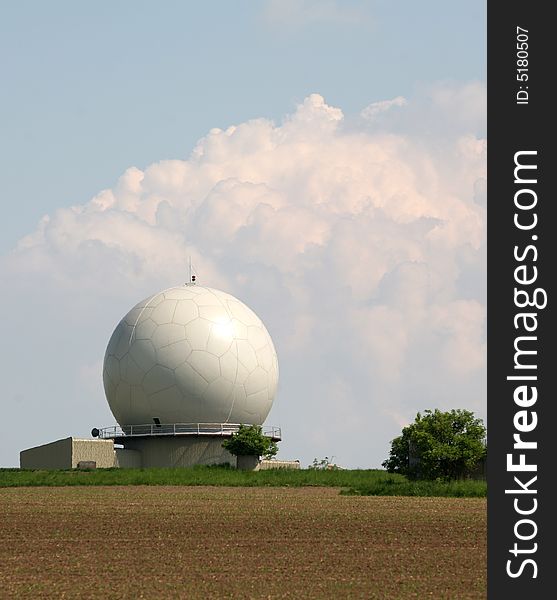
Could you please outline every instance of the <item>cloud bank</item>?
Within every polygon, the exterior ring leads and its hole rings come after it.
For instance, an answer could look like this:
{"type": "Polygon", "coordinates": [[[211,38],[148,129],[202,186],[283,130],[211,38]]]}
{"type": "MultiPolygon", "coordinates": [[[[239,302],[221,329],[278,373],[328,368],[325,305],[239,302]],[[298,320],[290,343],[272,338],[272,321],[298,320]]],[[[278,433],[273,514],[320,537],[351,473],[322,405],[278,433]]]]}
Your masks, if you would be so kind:
{"type": "Polygon", "coordinates": [[[424,408],[469,408],[485,418],[485,180],[486,174],[485,87],[475,84],[434,86],[409,100],[401,97],[373,102],[356,117],[345,118],[341,109],[328,105],[320,95],[312,94],[278,125],[263,118],[212,131],[199,141],[187,160],[166,160],[141,169],[130,167],[112,188],[100,192],[86,204],[63,208],[48,216],[0,262],[0,272],[5,285],[3,312],[10,315],[7,334],[11,342],[4,350],[11,419],[28,422],[26,437],[7,438],[3,461],[14,462],[14,447],[19,449],[66,435],[86,434],[90,427],[112,423],[102,392],[100,364],[108,338],[120,317],[142,297],[185,280],[187,259],[191,256],[202,284],[227,290],[251,306],[262,317],[275,341],[281,368],[279,394],[267,423],[283,426],[282,455],[307,462],[326,455],[347,466],[379,466],[388,454],[389,441],[424,408]]]}

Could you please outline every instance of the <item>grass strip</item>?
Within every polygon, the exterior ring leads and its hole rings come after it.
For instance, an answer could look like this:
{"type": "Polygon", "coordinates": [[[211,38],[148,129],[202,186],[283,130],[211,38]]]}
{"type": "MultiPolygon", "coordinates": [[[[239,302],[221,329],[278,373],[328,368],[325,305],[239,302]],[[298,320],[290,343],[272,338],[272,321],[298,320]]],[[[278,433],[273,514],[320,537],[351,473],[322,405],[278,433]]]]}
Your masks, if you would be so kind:
{"type": "Polygon", "coordinates": [[[451,482],[411,481],[402,476],[390,474],[382,470],[318,470],[310,469],[292,470],[280,469],[251,472],[220,466],[197,466],[190,468],[106,469],[86,470],[44,470],[0,469],[0,487],[47,486],[104,486],[151,485],[184,486],[283,487],[321,486],[343,488],[342,493],[352,495],[402,496],[485,497],[487,492],[486,482],[472,480],[451,482]]]}

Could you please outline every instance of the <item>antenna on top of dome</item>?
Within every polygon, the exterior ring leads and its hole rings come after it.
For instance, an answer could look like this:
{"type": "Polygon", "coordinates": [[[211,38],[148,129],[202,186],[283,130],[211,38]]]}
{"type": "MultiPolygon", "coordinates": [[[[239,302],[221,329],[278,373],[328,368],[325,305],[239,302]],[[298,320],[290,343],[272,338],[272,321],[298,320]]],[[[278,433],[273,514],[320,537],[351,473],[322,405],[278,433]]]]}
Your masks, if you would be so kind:
{"type": "Polygon", "coordinates": [[[195,285],[196,283],[196,274],[194,269],[192,265],[191,256],[190,254],[189,259],[189,279],[186,285],[195,285]]]}

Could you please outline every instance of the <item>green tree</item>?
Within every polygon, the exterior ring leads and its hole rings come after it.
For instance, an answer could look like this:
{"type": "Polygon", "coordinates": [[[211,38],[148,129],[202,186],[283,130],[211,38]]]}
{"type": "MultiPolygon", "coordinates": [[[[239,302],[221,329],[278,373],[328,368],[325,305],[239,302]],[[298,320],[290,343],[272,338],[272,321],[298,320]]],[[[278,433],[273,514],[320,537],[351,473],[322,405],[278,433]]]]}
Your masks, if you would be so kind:
{"type": "Polygon", "coordinates": [[[223,442],[222,446],[232,454],[236,456],[245,455],[251,455],[262,456],[265,458],[271,458],[277,454],[278,450],[277,443],[263,434],[261,425],[240,425],[238,431],[233,433],[231,437],[223,442]]]}
{"type": "Polygon", "coordinates": [[[433,411],[427,409],[423,415],[418,413],[414,422],[402,430],[402,435],[392,440],[389,458],[381,464],[390,472],[402,474],[414,479],[435,479],[450,480],[463,478],[469,476],[487,454],[486,437],[486,428],[481,419],[476,418],[471,411],[458,409],[444,412],[437,409],[433,411]]]}

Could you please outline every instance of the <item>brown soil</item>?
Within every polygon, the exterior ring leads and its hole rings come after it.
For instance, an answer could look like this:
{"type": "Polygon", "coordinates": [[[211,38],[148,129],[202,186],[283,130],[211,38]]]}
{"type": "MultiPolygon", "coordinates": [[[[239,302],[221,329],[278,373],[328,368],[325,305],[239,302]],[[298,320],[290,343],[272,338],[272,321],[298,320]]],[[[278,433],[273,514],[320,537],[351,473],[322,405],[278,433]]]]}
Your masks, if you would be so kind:
{"type": "Polygon", "coordinates": [[[478,599],[486,597],[486,499],[371,497],[340,496],[337,489],[323,488],[130,487],[81,487],[0,489],[0,598],[8,598],[242,598],[319,598],[408,599],[478,599]]]}

